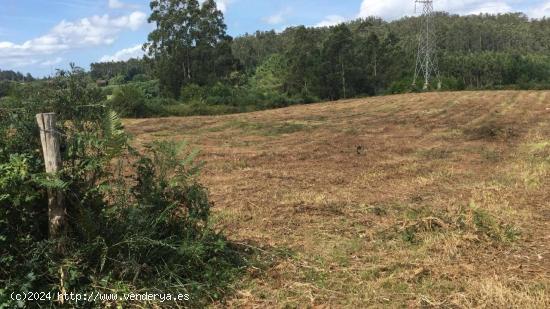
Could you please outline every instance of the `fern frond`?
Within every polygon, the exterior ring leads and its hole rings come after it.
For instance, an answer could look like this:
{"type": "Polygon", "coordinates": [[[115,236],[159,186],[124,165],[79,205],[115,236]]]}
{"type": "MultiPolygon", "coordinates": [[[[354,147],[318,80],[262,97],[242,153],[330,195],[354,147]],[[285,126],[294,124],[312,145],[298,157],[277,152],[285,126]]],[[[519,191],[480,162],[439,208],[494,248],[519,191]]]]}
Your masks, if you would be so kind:
{"type": "Polygon", "coordinates": [[[32,176],[32,180],[41,187],[49,189],[53,189],[64,190],[68,187],[69,183],[66,182],[59,178],[59,176],[54,174],[36,174],[32,176]]]}
{"type": "Polygon", "coordinates": [[[108,150],[111,155],[115,155],[119,154],[126,145],[128,139],[126,134],[123,129],[123,125],[121,120],[118,114],[114,110],[109,110],[103,120],[103,129],[108,150]]]}

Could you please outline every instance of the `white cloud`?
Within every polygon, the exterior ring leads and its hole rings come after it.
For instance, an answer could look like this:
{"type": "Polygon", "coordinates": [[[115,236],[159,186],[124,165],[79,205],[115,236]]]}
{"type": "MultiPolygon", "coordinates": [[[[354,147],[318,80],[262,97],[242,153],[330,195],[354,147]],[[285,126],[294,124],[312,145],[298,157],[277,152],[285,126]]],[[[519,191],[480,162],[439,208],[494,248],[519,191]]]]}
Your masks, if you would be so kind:
{"type": "Polygon", "coordinates": [[[287,7],[288,8],[283,9],[272,15],[263,18],[262,21],[270,25],[277,25],[281,24],[285,22],[287,17],[292,11],[291,9],[287,7]]]}
{"type": "Polygon", "coordinates": [[[142,45],[136,45],[134,46],[129,48],[123,49],[117,52],[113,55],[106,55],[102,57],[99,61],[100,62],[124,61],[125,61],[132,58],[141,58],[144,54],[143,50],[142,49],[142,45]]]}
{"type": "MultiPolygon", "coordinates": [[[[536,14],[535,10],[531,4],[531,8],[525,6],[521,9],[515,9],[514,6],[521,3],[520,1],[510,0],[497,0],[493,1],[473,0],[465,0],[461,1],[451,0],[441,0],[439,1],[434,1],[434,10],[439,11],[445,11],[450,13],[463,15],[485,13],[502,13],[518,11],[526,11],[533,17],[540,17],[550,15],[550,2],[546,1],[539,1],[537,12],[546,12],[541,14],[536,14]],[[539,4],[544,2],[547,4],[539,4]]],[[[389,20],[393,20],[405,16],[415,15],[415,7],[414,0],[388,0],[384,1],[374,0],[363,0],[360,9],[359,17],[377,16],[389,20]]],[[[417,4],[417,14],[421,14],[422,4],[417,4]]]]}
{"type": "Polygon", "coordinates": [[[414,5],[413,0],[388,0],[384,1],[372,0],[363,0],[360,9],[359,17],[365,17],[374,16],[381,17],[385,19],[392,20],[404,16],[408,15],[412,15],[414,10],[414,5]]]}
{"type": "Polygon", "coordinates": [[[125,3],[119,0],[108,0],[108,7],[112,9],[134,9],[138,7],[138,5],[125,3]]]}
{"type": "Polygon", "coordinates": [[[529,16],[536,18],[550,17],[550,1],[547,1],[547,2],[540,4],[540,5],[533,8],[528,12],[529,16]]]}
{"type": "Polygon", "coordinates": [[[47,67],[59,64],[60,63],[63,61],[63,58],[59,57],[57,57],[54,59],[47,60],[39,64],[42,66],[47,67]]]}
{"type": "Polygon", "coordinates": [[[280,24],[284,22],[285,20],[285,19],[282,12],[280,12],[273,15],[266,17],[262,19],[265,23],[272,25],[280,24]]]}
{"type": "MultiPolygon", "coordinates": [[[[78,48],[106,45],[112,44],[116,39],[119,33],[125,30],[136,30],[146,23],[146,15],[142,12],[136,11],[130,14],[118,17],[112,17],[108,15],[96,16],[81,19],[77,21],[62,21],[55,26],[45,35],[19,43],[4,41],[0,41],[0,65],[5,66],[20,66],[29,63],[28,59],[34,59],[78,48]]],[[[35,63],[45,60],[37,60],[35,63]]]]}
{"type": "Polygon", "coordinates": [[[447,11],[453,13],[464,15],[486,13],[496,14],[510,12],[514,11],[512,7],[508,2],[510,2],[509,0],[503,1],[493,1],[471,0],[464,0],[460,2],[455,1],[451,0],[443,0],[438,3],[434,5],[435,10],[442,11],[447,11]]]}
{"type": "Polygon", "coordinates": [[[118,0],[108,0],[108,4],[109,8],[115,9],[119,9],[124,7],[125,5],[126,4],[118,0]]]}
{"type": "Polygon", "coordinates": [[[227,10],[228,5],[230,1],[231,0],[216,0],[217,5],[218,9],[225,13],[227,10]]]}
{"type": "Polygon", "coordinates": [[[337,25],[342,23],[346,21],[347,19],[339,15],[330,15],[326,17],[325,18],[325,19],[315,25],[317,27],[325,27],[337,25]]]}

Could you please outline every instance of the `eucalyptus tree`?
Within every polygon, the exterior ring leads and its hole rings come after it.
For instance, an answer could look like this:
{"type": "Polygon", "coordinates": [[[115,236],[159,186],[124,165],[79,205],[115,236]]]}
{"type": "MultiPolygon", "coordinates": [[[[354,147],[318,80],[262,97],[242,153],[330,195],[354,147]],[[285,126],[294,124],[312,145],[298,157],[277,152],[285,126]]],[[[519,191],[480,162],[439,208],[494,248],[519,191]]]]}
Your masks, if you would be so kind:
{"type": "Polygon", "coordinates": [[[148,20],[151,23],[155,23],[156,27],[148,36],[148,41],[144,46],[149,56],[154,59],[157,77],[164,92],[174,97],[178,97],[182,86],[192,83],[202,85],[210,83],[214,77],[228,73],[225,68],[232,63],[230,44],[231,39],[226,33],[223,13],[218,9],[214,0],[207,0],[201,5],[198,0],[156,0],[149,3],[152,12],[148,20]],[[220,64],[219,59],[223,59],[220,64]]]}

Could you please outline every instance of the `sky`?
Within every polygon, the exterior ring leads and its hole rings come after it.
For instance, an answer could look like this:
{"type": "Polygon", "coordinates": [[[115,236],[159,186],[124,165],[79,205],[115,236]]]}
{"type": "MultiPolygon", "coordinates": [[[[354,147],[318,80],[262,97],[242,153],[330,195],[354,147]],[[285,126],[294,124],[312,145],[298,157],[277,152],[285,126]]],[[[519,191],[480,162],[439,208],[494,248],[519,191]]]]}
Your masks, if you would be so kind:
{"type": "MultiPolygon", "coordinates": [[[[41,77],[53,74],[57,68],[65,69],[72,62],[88,70],[91,62],[125,60],[143,55],[141,48],[153,26],[146,21],[150,12],[148,0],[0,0],[0,69],[5,70],[11,69],[41,77]]],[[[328,26],[360,17],[378,16],[388,20],[394,20],[404,16],[415,15],[414,0],[216,0],[220,9],[224,12],[229,34],[235,36],[262,30],[273,30],[281,31],[290,26],[300,25],[313,26],[328,26]]],[[[435,10],[464,15],[468,14],[489,13],[523,12],[532,18],[550,17],[550,0],[497,0],[491,1],[469,0],[434,0],[435,10]]]]}

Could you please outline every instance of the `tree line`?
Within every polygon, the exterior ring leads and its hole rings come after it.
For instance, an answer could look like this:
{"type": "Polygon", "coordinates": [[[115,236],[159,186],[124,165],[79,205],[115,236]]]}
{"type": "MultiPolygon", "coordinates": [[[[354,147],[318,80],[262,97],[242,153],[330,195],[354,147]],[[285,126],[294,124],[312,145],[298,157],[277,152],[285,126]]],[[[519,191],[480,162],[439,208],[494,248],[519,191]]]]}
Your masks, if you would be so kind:
{"type": "MultiPolygon", "coordinates": [[[[214,0],[208,0],[201,3],[197,0],[159,0],[150,2],[151,12],[149,20],[155,26],[143,48],[148,52],[144,59],[125,62],[97,63],[91,65],[91,76],[97,79],[114,80],[118,84],[156,80],[159,97],[193,104],[201,107],[213,105],[235,108],[227,111],[245,111],[250,109],[277,107],[297,103],[416,91],[412,84],[421,21],[420,17],[408,17],[389,22],[373,17],[359,19],[328,27],[292,26],[281,32],[261,31],[233,38],[228,35],[223,13],[217,8],[214,0]]],[[[439,12],[435,17],[437,44],[437,56],[444,90],[521,88],[526,89],[550,88],[550,19],[531,20],[523,13],[514,13],[493,15],[487,14],[462,16],[439,12]]]]}
{"type": "Polygon", "coordinates": [[[1,70],[0,68],[0,81],[16,81],[20,82],[29,81],[33,81],[34,77],[29,73],[28,72],[25,76],[24,74],[20,72],[16,72],[12,70],[1,70]]]}

